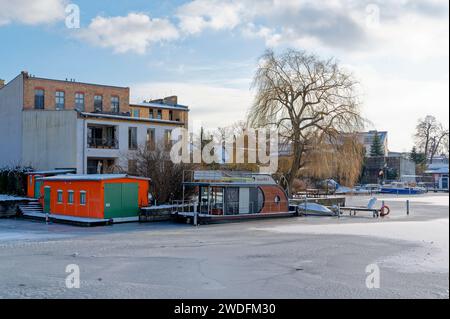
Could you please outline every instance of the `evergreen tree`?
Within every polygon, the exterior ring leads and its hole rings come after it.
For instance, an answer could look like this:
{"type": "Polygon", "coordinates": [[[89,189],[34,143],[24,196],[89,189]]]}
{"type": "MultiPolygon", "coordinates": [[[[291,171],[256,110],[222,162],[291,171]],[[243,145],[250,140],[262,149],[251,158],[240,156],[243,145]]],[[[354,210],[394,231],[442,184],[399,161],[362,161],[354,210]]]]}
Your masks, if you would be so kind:
{"type": "Polygon", "coordinates": [[[370,155],[371,157],[380,156],[384,156],[384,153],[380,138],[377,132],[375,135],[373,139],[370,151],[370,155]]]}
{"type": "Polygon", "coordinates": [[[417,148],[414,146],[411,151],[410,156],[410,160],[411,160],[417,165],[424,164],[426,160],[425,154],[423,153],[419,153],[417,152],[417,148]]]}
{"type": "Polygon", "coordinates": [[[414,146],[411,151],[410,156],[409,156],[411,161],[416,162],[414,163],[418,164],[417,160],[418,156],[417,152],[417,148],[414,146]]]}

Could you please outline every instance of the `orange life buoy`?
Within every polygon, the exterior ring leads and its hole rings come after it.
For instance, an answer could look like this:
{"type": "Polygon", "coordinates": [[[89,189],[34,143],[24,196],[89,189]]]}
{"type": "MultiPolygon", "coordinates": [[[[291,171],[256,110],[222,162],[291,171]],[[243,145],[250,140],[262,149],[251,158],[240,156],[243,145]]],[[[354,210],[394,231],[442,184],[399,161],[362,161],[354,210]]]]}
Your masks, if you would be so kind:
{"type": "Polygon", "coordinates": [[[384,217],[390,214],[390,210],[389,206],[385,205],[381,207],[380,214],[381,217],[384,217]]]}

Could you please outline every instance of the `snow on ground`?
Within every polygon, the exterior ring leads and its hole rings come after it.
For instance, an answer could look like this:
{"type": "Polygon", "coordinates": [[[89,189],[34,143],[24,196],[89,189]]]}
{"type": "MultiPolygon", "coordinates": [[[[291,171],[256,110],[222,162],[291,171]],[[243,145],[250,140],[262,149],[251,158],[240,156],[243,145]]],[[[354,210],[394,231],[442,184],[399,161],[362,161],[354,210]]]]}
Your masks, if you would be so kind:
{"type": "Polygon", "coordinates": [[[380,197],[379,196],[378,201],[395,202],[404,202],[408,200],[412,203],[421,203],[430,205],[443,206],[449,206],[449,197],[447,196],[400,196],[398,197],[380,197]]]}
{"type": "Polygon", "coordinates": [[[10,195],[0,194],[0,201],[12,201],[23,200],[27,200],[28,198],[12,196],[10,195]]]}
{"type": "Polygon", "coordinates": [[[279,226],[268,228],[253,228],[256,230],[284,233],[319,234],[332,235],[342,235],[365,236],[396,240],[404,240],[419,244],[418,248],[406,251],[400,255],[387,257],[385,260],[377,261],[388,267],[393,267],[400,271],[411,273],[426,271],[448,273],[449,269],[449,219],[438,219],[434,220],[421,222],[417,221],[393,222],[358,223],[344,224],[310,225],[303,224],[279,226]]]}
{"type": "MultiPolygon", "coordinates": [[[[306,225],[301,223],[294,225],[282,225],[273,227],[261,228],[254,228],[259,230],[282,233],[316,234],[361,236],[381,238],[393,240],[401,240],[417,244],[416,248],[405,251],[399,255],[386,257],[382,260],[376,261],[387,267],[392,267],[407,273],[413,273],[426,271],[435,272],[448,273],[449,269],[449,222],[448,218],[443,218],[425,221],[409,220],[396,221],[392,218],[367,222],[347,223],[343,220],[337,222],[317,225],[306,225]]],[[[449,207],[449,197],[436,195],[414,196],[382,196],[378,198],[378,202],[382,201],[399,203],[408,200],[413,204],[420,205],[424,205],[432,210],[434,206],[449,207]]]]}

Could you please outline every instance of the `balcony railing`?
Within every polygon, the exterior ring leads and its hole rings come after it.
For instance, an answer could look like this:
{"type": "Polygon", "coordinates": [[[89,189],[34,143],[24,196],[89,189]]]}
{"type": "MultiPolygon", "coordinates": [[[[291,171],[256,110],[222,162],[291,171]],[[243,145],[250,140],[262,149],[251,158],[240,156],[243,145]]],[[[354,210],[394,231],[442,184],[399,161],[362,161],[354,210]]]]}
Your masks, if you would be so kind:
{"type": "Polygon", "coordinates": [[[113,149],[118,149],[118,141],[117,139],[105,138],[96,138],[88,137],[88,147],[90,148],[94,148],[113,149]]]}

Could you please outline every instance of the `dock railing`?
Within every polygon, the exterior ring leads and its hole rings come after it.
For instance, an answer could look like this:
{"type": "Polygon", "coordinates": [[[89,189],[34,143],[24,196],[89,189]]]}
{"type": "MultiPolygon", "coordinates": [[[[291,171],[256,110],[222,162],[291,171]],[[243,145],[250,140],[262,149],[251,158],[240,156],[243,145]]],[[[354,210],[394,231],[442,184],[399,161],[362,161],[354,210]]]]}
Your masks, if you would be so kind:
{"type": "Polygon", "coordinates": [[[193,200],[173,200],[172,203],[172,214],[178,213],[193,212],[194,212],[198,204],[197,201],[193,200]]]}

